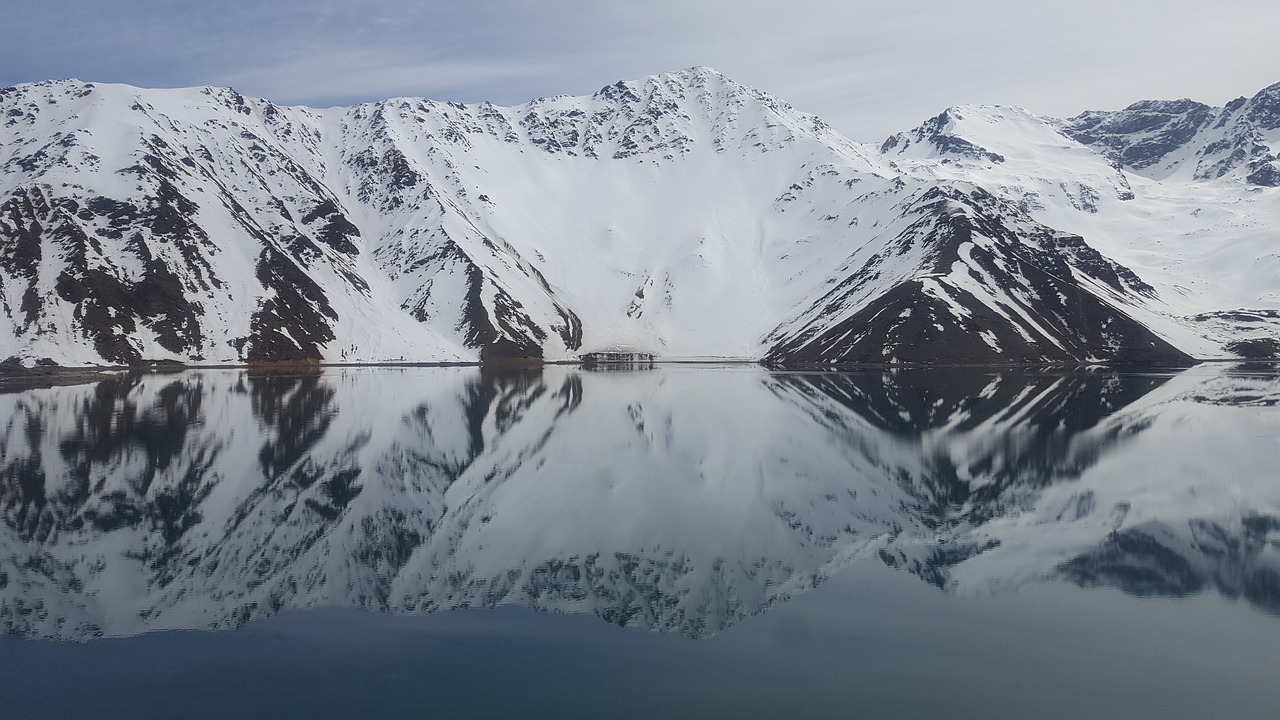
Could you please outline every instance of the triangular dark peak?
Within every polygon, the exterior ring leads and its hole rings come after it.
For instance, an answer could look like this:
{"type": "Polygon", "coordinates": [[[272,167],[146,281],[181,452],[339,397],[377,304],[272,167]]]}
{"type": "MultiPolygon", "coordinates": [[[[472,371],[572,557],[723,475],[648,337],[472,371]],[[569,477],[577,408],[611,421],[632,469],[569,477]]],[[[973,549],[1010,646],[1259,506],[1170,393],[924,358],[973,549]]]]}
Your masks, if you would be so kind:
{"type": "Polygon", "coordinates": [[[1102,256],[1079,236],[1060,233],[1038,223],[1017,208],[983,190],[941,186],[928,190],[905,214],[917,219],[893,244],[922,251],[915,275],[891,287],[834,324],[827,317],[840,317],[860,296],[854,291],[864,283],[861,274],[878,274],[878,267],[868,265],[836,283],[826,298],[827,311],[804,327],[777,339],[765,359],[776,365],[933,364],[1075,364],[1097,362],[1186,366],[1192,359],[1087,287],[1080,278],[1088,278],[1122,293],[1149,296],[1154,290],[1130,270],[1102,256]],[[841,288],[856,289],[836,296],[841,288]]]}

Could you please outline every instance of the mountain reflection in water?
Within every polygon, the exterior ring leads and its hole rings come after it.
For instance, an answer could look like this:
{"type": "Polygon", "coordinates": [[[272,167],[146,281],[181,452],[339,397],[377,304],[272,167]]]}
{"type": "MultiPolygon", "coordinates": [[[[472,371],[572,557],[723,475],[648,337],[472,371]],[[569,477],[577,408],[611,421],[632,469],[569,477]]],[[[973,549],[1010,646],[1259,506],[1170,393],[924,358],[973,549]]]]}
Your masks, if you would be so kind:
{"type": "Polygon", "coordinates": [[[1135,595],[1180,596],[1210,590],[1280,615],[1280,376],[1273,365],[1234,365],[1163,374],[956,369],[883,372],[775,372],[753,367],[661,367],[652,371],[603,373],[560,367],[499,372],[472,368],[354,369],[291,376],[220,370],[122,376],[89,385],[0,394],[0,623],[10,635],[78,639],[170,628],[227,628],[290,608],[348,605],[404,614],[511,604],[598,616],[616,624],[704,637],[812,587],[858,558],[873,557],[951,592],[1009,588],[1044,580],[1113,587],[1135,595]]]}

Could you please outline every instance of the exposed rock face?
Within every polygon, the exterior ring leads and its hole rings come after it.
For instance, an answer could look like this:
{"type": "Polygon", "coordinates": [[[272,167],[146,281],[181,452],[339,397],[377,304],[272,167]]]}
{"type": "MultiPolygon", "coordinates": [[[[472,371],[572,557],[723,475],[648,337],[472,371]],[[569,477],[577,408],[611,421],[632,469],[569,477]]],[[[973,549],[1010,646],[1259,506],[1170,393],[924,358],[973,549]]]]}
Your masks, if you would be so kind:
{"type": "Polygon", "coordinates": [[[1149,168],[1193,141],[1200,130],[1210,123],[1216,113],[1214,108],[1191,100],[1174,101],[1145,101],[1133,104],[1119,112],[1086,112],[1064,123],[1070,135],[1084,144],[1100,148],[1110,158],[1122,165],[1137,169],[1149,168]]]}
{"type": "Polygon", "coordinates": [[[1280,182],[1280,168],[1276,164],[1276,142],[1280,135],[1280,87],[1280,82],[1262,90],[1251,98],[1239,98],[1218,109],[1189,100],[1140,102],[1116,112],[1089,111],[1062,123],[1067,134],[1082,143],[1100,150],[1119,165],[1156,177],[1167,177],[1186,167],[1195,179],[1202,180],[1234,175],[1255,186],[1276,187],[1280,182]]]}
{"type": "Polygon", "coordinates": [[[1260,317],[1279,308],[1280,266],[1258,250],[1277,213],[1280,85],[1217,109],[1189,101],[1150,102],[1055,122],[1006,108],[954,107],[876,147],[850,142],[818,119],[707,68],[690,69],[606,86],[590,97],[548,97],[515,108],[402,99],[323,111],[280,106],[219,88],[159,91],[68,81],[0,89],[0,360],[73,364],[448,361],[532,362],[575,358],[614,347],[639,347],[660,357],[725,356],[784,363],[1165,362],[1249,354],[1280,331],[1280,320],[1244,327],[1213,314],[1239,307],[1260,317]],[[1221,265],[1250,261],[1251,283],[1222,283],[1202,258],[1221,265]]]}

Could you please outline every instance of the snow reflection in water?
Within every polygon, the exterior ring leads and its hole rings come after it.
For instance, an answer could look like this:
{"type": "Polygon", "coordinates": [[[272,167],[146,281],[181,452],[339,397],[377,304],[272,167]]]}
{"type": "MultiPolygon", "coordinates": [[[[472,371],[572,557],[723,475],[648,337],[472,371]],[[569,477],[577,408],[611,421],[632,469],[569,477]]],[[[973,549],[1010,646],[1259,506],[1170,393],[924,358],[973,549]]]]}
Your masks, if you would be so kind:
{"type": "Polygon", "coordinates": [[[613,623],[703,638],[814,587],[858,558],[875,558],[952,593],[1051,582],[1114,586],[1134,595],[1183,596],[1210,590],[1280,614],[1280,409],[1280,377],[1272,365],[1234,365],[1168,373],[954,370],[879,372],[773,372],[754,367],[665,367],[643,372],[588,372],[562,367],[501,372],[467,368],[350,369],[298,376],[220,370],[128,376],[92,384],[0,395],[4,453],[0,465],[0,619],[6,634],[67,639],[128,635],[164,628],[226,628],[292,608],[347,605],[405,614],[508,604],[598,616],[613,623]]]}

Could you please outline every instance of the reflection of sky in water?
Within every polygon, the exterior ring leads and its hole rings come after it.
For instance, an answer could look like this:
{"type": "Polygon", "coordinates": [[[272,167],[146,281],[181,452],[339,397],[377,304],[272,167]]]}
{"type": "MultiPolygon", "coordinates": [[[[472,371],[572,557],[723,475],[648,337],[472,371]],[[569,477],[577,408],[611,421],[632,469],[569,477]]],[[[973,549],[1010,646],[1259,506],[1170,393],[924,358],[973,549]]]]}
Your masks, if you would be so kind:
{"type": "Polygon", "coordinates": [[[1280,689],[1274,682],[1280,627],[1272,618],[1204,595],[1182,600],[1136,598],[1111,591],[1083,591],[1041,585],[1010,594],[975,596],[945,594],[871,560],[836,575],[822,587],[702,641],[618,628],[588,616],[542,614],[514,607],[401,617],[338,609],[284,614],[229,633],[158,633],[78,645],[0,638],[0,666],[7,688],[0,701],[16,717],[74,717],[93,707],[101,717],[159,718],[290,717],[610,718],[683,717],[1207,718],[1271,718],[1280,706],[1280,689]]]}
{"type": "Polygon", "coordinates": [[[873,708],[945,709],[968,692],[972,717],[998,686],[1012,709],[1058,689],[1064,717],[1143,698],[1184,716],[1204,715],[1230,689],[1243,717],[1252,703],[1278,700],[1257,677],[1275,666],[1280,590],[1280,377],[1271,366],[1207,366],[1178,374],[940,371],[881,373],[771,373],[755,368],[671,368],[636,373],[586,373],[565,367],[495,375],[473,368],[339,371],[308,377],[250,377],[239,371],[205,371],[0,395],[4,453],[0,463],[0,619],[9,635],[83,639],[169,628],[225,628],[294,608],[357,607],[394,612],[394,618],[334,610],[281,616],[231,634],[157,635],[66,646],[4,639],[5,674],[32,691],[64,673],[90,674],[120,693],[162,677],[167,688],[196,684],[178,658],[238,685],[243,703],[309,678],[354,679],[384,703],[420,707],[429,694],[445,708],[485,685],[478,673],[505,676],[504,693],[466,700],[475,707],[518,699],[572,695],[576,710],[624,696],[629,711],[682,707],[815,712],[857,696],[873,708]],[[450,608],[520,606],[597,616],[615,624],[713,640],[701,643],[615,629],[596,620],[505,610],[412,617],[450,608]],[[1160,685],[1175,679],[1178,692],[1156,698],[1160,685]],[[1124,590],[1081,592],[1062,582],[1124,590]],[[134,657],[139,673],[124,673],[121,656],[134,657]],[[931,689],[910,688],[923,675],[931,689]]]}

